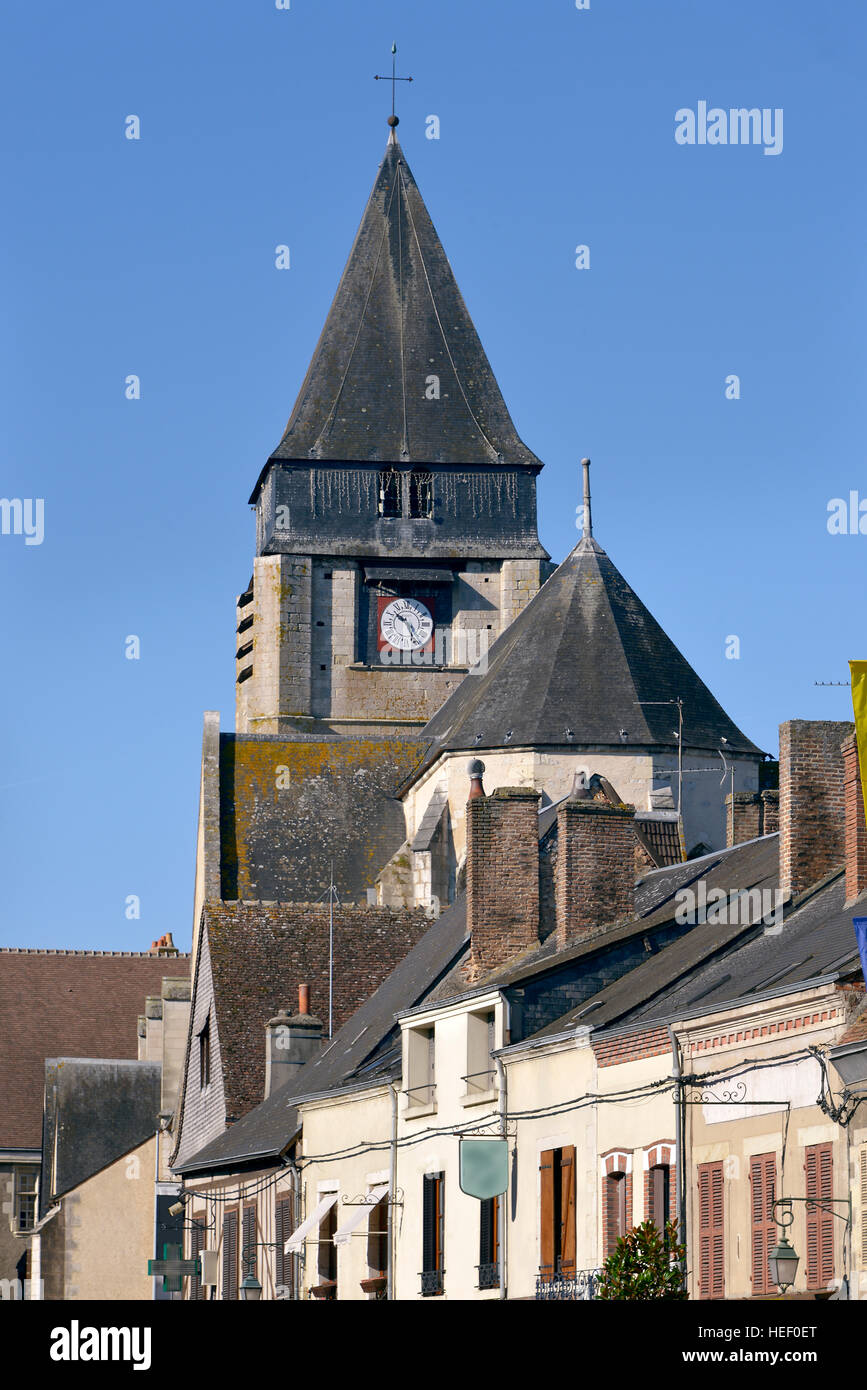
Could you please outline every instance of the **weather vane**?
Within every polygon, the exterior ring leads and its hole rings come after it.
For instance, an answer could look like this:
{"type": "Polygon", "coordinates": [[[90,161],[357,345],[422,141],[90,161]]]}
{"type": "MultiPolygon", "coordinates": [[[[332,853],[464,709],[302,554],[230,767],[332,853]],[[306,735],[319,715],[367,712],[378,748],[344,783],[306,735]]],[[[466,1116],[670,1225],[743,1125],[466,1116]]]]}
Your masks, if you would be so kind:
{"type": "Polygon", "coordinates": [[[395,42],[391,46],[392,60],[392,73],[390,78],[386,75],[375,75],[374,80],[390,80],[392,85],[392,113],[388,120],[388,124],[393,128],[399,123],[399,119],[395,113],[395,85],[397,81],[405,81],[410,82],[414,79],[410,76],[406,77],[396,75],[396,54],[397,50],[395,42]]]}

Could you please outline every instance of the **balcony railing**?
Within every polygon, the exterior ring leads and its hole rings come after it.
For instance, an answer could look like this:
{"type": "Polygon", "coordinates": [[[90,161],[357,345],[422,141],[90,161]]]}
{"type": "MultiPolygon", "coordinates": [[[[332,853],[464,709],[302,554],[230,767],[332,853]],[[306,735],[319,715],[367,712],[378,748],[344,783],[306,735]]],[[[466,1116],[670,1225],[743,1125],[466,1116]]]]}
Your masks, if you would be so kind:
{"type": "Polygon", "coordinates": [[[478,1286],[479,1290],[498,1288],[500,1283],[500,1271],[498,1263],[485,1263],[477,1266],[478,1276],[478,1286]]]}
{"type": "Polygon", "coordinates": [[[602,1273],[600,1268],[577,1271],[572,1277],[559,1274],[551,1276],[537,1276],[535,1300],[590,1300],[596,1297],[596,1285],[602,1273]]]}
{"type": "Polygon", "coordinates": [[[444,1271],[440,1270],[424,1271],[420,1273],[421,1287],[421,1292],[423,1296],[441,1295],[444,1290],[444,1271]]]}

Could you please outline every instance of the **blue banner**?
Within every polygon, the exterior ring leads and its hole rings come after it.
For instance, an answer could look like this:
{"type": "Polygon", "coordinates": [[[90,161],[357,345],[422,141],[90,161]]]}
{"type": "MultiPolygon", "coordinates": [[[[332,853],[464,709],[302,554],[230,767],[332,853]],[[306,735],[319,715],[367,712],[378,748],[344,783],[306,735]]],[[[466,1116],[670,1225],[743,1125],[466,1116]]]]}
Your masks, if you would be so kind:
{"type": "Polygon", "coordinates": [[[857,943],[860,955],[862,970],[866,985],[867,983],[867,917],[855,917],[853,921],[857,943]]]}

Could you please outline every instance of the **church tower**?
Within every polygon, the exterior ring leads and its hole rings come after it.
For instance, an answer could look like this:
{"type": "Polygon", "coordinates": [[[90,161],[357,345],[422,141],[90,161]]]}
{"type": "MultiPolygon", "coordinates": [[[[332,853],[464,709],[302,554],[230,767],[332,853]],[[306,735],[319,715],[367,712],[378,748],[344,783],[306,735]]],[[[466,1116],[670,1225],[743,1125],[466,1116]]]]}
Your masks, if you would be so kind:
{"type": "Polygon", "coordinates": [[[237,605],[236,729],[238,734],[380,736],[411,733],[424,725],[451,694],[536,593],[552,568],[536,532],[536,479],[542,464],[519,438],[440,242],[393,129],[340,283],[283,437],[261,472],[251,498],[258,518],[253,578],[237,605]]]}

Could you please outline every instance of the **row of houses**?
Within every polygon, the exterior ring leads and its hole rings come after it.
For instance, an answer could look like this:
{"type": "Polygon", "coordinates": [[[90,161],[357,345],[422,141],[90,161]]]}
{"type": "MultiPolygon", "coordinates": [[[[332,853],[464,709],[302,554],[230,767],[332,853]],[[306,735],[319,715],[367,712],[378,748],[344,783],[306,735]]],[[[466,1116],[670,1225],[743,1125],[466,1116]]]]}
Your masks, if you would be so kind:
{"type": "MultiPolygon", "coordinates": [[[[533,787],[498,788],[486,795],[478,762],[468,783],[466,889],[332,1038],[325,1040],[304,988],[295,1007],[264,1021],[265,1099],[190,1154],[177,1138],[172,1170],[182,1183],[186,1252],[201,1272],[185,1281],[185,1299],[549,1299],[593,1297],[601,1267],[623,1233],[645,1220],[678,1222],[691,1299],[778,1297],[767,1258],[784,1234],[800,1259],[788,1297],[864,1297],[867,1281],[867,1013],[853,921],[866,900],[867,850],[857,748],[851,725],[794,721],[781,726],[780,795],[736,794],[729,800],[729,847],[699,858],[634,872],[640,851],[632,813],[604,778],[583,778],[570,796],[544,809],[533,787]]],[[[204,1026],[194,987],[184,1100],[216,1084],[207,1054],[220,1018],[211,994],[204,1026]]]]}

